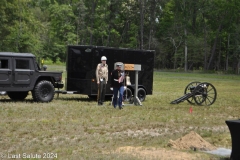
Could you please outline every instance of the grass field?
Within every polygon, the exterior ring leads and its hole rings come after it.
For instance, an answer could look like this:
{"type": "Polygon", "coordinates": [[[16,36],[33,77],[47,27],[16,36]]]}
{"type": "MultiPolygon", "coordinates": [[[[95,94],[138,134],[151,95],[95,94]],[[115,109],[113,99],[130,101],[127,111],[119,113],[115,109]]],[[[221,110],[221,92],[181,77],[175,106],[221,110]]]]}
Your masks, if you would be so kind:
{"type": "MultiPolygon", "coordinates": [[[[239,119],[240,108],[239,106],[240,76],[234,75],[201,74],[189,73],[155,72],[154,75],[154,87],[153,95],[148,95],[142,106],[125,106],[123,110],[115,109],[107,103],[103,106],[97,106],[96,101],[90,101],[85,95],[61,95],[50,103],[37,103],[33,102],[30,94],[24,102],[13,102],[6,96],[0,96],[0,155],[3,159],[7,156],[19,156],[23,159],[30,157],[27,159],[43,159],[43,156],[49,156],[46,158],[57,156],[58,159],[120,159],[159,159],[159,156],[149,155],[127,154],[118,149],[121,147],[143,147],[141,151],[150,150],[163,149],[167,151],[175,152],[167,145],[170,139],[174,140],[193,130],[200,135],[206,140],[217,147],[231,148],[231,137],[227,126],[224,120],[239,119]],[[213,84],[217,90],[217,100],[212,106],[199,106],[191,105],[186,101],[176,105],[170,104],[171,101],[182,96],[185,88],[192,81],[208,82],[213,84]],[[193,107],[193,113],[189,113],[189,107],[193,107]]],[[[189,154],[198,159],[220,159],[220,157],[200,152],[201,151],[182,150],[181,153],[189,154]]],[[[63,67],[57,68],[65,72],[63,67]]],[[[50,70],[51,66],[47,68],[50,70]]]]}

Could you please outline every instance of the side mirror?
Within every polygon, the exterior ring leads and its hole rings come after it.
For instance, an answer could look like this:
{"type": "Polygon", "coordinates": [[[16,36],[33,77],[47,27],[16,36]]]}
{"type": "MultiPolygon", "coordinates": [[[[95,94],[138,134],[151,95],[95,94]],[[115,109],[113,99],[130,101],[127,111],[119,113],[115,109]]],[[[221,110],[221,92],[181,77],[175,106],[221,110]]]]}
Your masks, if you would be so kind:
{"type": "Polygon", "coordinates": [[[44,64],[42,68],[45,72],[47,70],[47,66],[45,65],[44,64]]]}

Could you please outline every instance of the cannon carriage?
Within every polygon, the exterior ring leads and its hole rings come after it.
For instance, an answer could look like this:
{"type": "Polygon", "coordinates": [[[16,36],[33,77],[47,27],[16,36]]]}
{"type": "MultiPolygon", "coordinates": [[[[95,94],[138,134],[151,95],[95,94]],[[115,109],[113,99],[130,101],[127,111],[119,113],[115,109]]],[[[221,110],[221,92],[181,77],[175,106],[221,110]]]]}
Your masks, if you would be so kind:
{"type": "Polygon", "coordinates": [[[182,102],[186,100],[191,104],[204,105],[209,106],[213,104],[216,100],[217,96],[217,92],[215,87],[210,83],[206,82],[200,83],[202,82],[190,82],[186,87],[184,91],[184,96],[181,97],[171,102],[171,104],[177,104],[182,102]]]}

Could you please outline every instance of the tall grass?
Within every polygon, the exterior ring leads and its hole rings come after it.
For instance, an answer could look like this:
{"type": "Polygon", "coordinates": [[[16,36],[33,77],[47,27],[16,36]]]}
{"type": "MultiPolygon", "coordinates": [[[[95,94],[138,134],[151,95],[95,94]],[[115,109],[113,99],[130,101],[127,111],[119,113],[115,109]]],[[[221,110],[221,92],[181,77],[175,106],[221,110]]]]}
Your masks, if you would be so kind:
{"type": "MultiPolygon", "coordinates": [[[[114,152],[117,148],[125,146],[136,146],[163,148],[169,149],[167,145],[170,139],[176,139],[191,131],[195,131],[212,144],[218,147],[222,147],[231,148],[231,139],[229,131],[224,120],[235,119],[239,119],[240,103],[239,94],[240,88],[239,83],[240,77],[235,75],[228,75],[185,73],[154,72],[154,87],[153,95],[148,95],[142,106],[126,105],[123,110],[115,109],[106,102],[104,106],[97,106],[96,101],[92,101],[83,95],[61,95],[50,103],[37,103],[33,102],[30,94],[24,102],[13,102],[6,96],[0,96],[0,153],[5,154],[9,153],[13,154],[28,153],[40,154],[47,153],[57,153],[58,159],[141,159],[143,158],[114,152]],[[171,101],[182,96],[185,88],[192,81],[208,82],[214,85],[217,90],[217,100],[212,106],[198,106],[192,105],[185,101],[179,104],[174,105],[170,104],[171,101]],[[193,113],[189,113],[189,107],[193,107],[193,113]]],[[[208,159],[212,159],[213,155],[207,155],[208,159]]],[[[49,66],[50,71],[54,66],[49,66]]],[[[189,152],[194,155],[195,153],[189,152]]]]}

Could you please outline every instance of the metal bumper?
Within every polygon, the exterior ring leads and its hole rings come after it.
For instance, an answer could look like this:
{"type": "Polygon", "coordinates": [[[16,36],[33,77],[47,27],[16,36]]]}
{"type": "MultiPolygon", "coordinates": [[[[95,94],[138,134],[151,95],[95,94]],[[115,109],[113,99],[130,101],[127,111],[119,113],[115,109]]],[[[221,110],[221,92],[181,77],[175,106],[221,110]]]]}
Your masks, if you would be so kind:
{"type": "Polygon", "coordinates": [[[57,83],[56,82],[54,87],[57,88],[63,88],[64,86],[64,84],[60,82],[57,83]]]}

